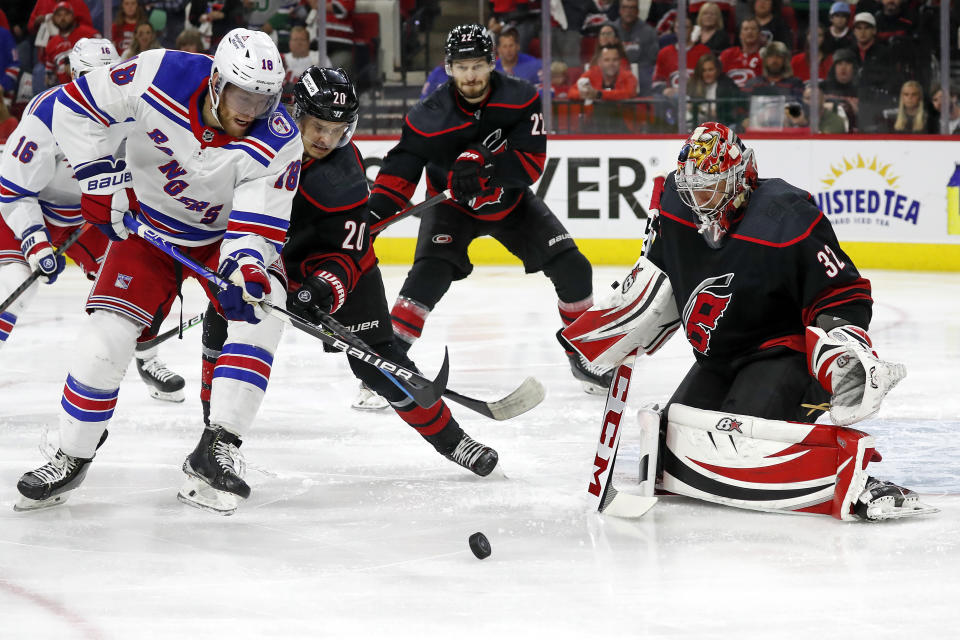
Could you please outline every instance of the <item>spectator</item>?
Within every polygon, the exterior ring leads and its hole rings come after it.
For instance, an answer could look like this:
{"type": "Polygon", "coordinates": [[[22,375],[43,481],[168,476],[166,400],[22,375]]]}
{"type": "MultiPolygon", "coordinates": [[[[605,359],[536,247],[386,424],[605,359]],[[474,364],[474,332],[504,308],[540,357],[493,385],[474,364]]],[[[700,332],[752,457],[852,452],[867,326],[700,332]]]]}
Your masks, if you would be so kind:
{"type": "Polygon", "coordinates": [[[261,30],[269,35],[280,48],[280,51],[284,51],[288,45],[290,30],[294,12],[300,5],[299,0],[243,0],[245,12],[245,20],[249,28],[255,30],[261,30]]]}
{"type": "Polygon", "coordinates": [[[497,59],[495,65],[496,69],[510,76],[525,80],[538,88],[542,88],[542,64],[541,60],[525,53],[520,52],[518,31],[512,27],[508,27],[502,30],[497,40],[497,59]]]}
{"type": "Polygon", "coordinates": [[[838,112],[842,109],[849,123],[849,130],[853,131],[857,130],[857,116],[859,109],[859,88],[856,76],[856,55],[849,49],[839,49],[833,55],[833,65],[825,80],[821,85],[821,91],[827,100],[838,112]]]}
{"type": "MultiPolygon", "coordinates": [[[[618,17],[617,4],[616,0],[581,0],[580,4],[584,6],[583,12],[584,16],[580,28],[581,35],[595,36],[603,25],[614,21],[618,17]]],[[[564,7],[568,6],[565,2],[564,7]]]]}
{"type": "Polygon", "coordinates": [[[922,88],[918,81],[908,80],[901,86],[898,105],[892,117],[887,120],[887,132],[897,134],[920,134],[937,133],[939,129],[939,122],[934,122],[930,111],[926,108],[922,88]]]}
{"type": "MultiPolygon", "coordinates": [[[[848,132],[849,124],[842,110],[838,113],[835,109],[835,104],[831,102],[828,107],[822,90],[819,94],[819,133],[826,134],[842,134],[848,132]]],[[[803,93],[803,108],[794,110],[795,104],[787,107],[785,115],[786,127],[809,127],[809,121],[808,116],[812,91],[811,84],[806,82],[803,93]]]]}
{"type": "Polygon", "coordinates": [[[753,11],[753,15],[756,19],[761,33],[761,40],[764,46],[773,41],[785,43],[789,50],[792,50],[794,45],[793,36],[789,28],[781,16],[781,0],[751,0],[751,7],[753,11]]]}
{"type": "MultiPolygon", "coordinates": [[[[793,56],[791,63],[791,68],[794,76],[803,82],[810,81],[809,51],[809,39],[805,39],[804,51],[793,56]]],[[[818,80],[825,78],[832,64],[833,59],[831,53],[827,53],[824,49],[824,40],[825,30],[822,25],[818,25],[817,38],[819,53],[818,80]]]]}
{"type": "Polygon", "coordinates": [[[553,61],[551,64],[551,86],[552,96],[557,99],[567,99],[571,86],[568,77],[568,73],[569,67],[563,61],[553,61]]]}
{"type": "Polygon", "coordinates": [[[803,84],[799,79],[793,76],[789,63],[790,51],[784,43],[774,41],[767,44],[760,52],[762,63],[763,74],[748,81],[744,88],[744,93],[753,96],[763,96],[780,95],[787,96],[788,101],[799,103],[802,98],[803,84]]]}
{"type": "Polygon", "coordinates": [[[321,61],[318,51],[310,51],[310,37],[305,26],[295,26],[290,29],[289,43],[290,51],[282,55],[287,73],[284,82],[284,94],[291,94],[292,86],[298,81],[305,70],[311,66],[329,67],[331,63],[326,57],[321,61]]]}
{"type": "Polygon", "coordinates": [[[163,48],[157,36],[157,32],[151,23],[145,22],[138,25],[134,33],[134,37],[129,47],[121,54],[121,61],[128,60],[144,51],[163,48]]]}
{"type": "Polygon", "coordinates": [[[439,87],[448,81],[449,77],[446,72],[445,64],[441,63],[434,68],[428,75],[421,91],[420,98],[422,100],[439,87]]]}
{"type": "MultiPolygon", "coordinates": [[[[918,46],[918,31],[914,21],[905,15],[904,0],[882,0],[882,9],[874,14],[876,22],[876,41],[886,44],[894,55],[900,77],[918,80],[922,84],[929,79],[929,65],[924,65],[921,57],[921,52],[925,47],[918,46]]],[[[925,59],[929,62],[929,54],[925,59]]]]}
{"type": "Polygon", "coordinates": [[[741,22],[739,30],[739,46],[733,46],[723,51],[719,57],[724,73],[728,76],[742,89],[748,81],[761,73],[762,62],[759,54],[761,47],[761,35],[758,23],[755,18],[749,17],[741,22]]]}
{"type": "Polygon", "coordinates": [[[11,114],[8,109],[5,100],[0,99],[0,151],[1,153],[8,138],[18,125],[18,119],[11,114]]]}
{"type": "MultiPolygon", "coordinates": [[[[960,95],[958,95],[960,88],[950,87],[950,107],[948,115],[948,134],[955,135],[960,134],[960,95]]],[[[941,87],[937,87],[933,90],[931,98],[932,106],[931,115],[935,124],[935,131],[939,133],[941,105],[943,96],[943,92],[941,87]]]]}
{"type": "Polygon", "coordinates": [[[570,66],[578,66],[580,62],[581,37],[578,25],[582,23],[583,14],[580,5],[581,0],[562,0],[563,12],[552,13],[551,20],[551,55],[553,60],[559,60],[570,66]]]}
{"type": "Polygon", "coordinates": [[[688,87],[688,95],[692,98],[689,114],[689,125],[691,129],[699,123],[709,121],[717,121],[736,128],[745,116],[742,93],[731,78],[723,74],[719,60],[712,51],[703,55],[697,62],[688,87]]]}
{"type": "Polygon", "coordinates": [[[893,40],[910,41],[914,30],[914,22],[905,15],[903,0],[882,0],[881,10],[875,13],[877,32],[877,39],[882,42],[889,43],[893,40]]]}
{"type": "MultiPolygon", "coordinates": [[[[658,92],[662,87],[662,95],[666,97],[676,96],[679,83],[679,50],[677,44],[661,49],[658,55],[653,78],[653,89],[658,92]]],[[[686,72],[688,77],[692,75],[695,66],[700,57],[711,51],[705,45],[693,43],[692,38],[691,20],[686,16],[687,36],[687,47],[686,72]]]]}
{"type": "Polygon", "coordinates": [[[134,33],[138,24],[148,21],[147,13],[138,0],[123,0],[114,18],[111,33],[111,38],[118,52],[122,52],[130,47],[134,37],[134,33]]]}
{"type": "Polygon", "coordinates": [[[696,24],[699,30],[693,41],[707,46],[716,56],[723,51],[731,46],[730,40],[725,28],[723,15],[718,5],[713,2],[704,2],[698,11],[696,24]]]}
{"type": "Polygon", "coordinates": [[[539,1],[523,0],[491,0],[492,10],[491,16],[488,22],[488,30],[499,36],[507,29],[512,29],[516,31],[516,39],[520,51],[527,51],[531,41],[538,31],[540,14],[539,1]]]}
{"type": "Polygon", "coordinates": [[[639,17],[639,0],[620,0],[619,17],[613,24],[620,36],[629,62],[638,65],[640,75],[651,76],[659,50],[658,37],[655,30],[639,17]]]}
{"type": "Polygon", "coordinates": [[[37,33],[41,24],[46,21],[51,20],[57,6],[64,3],[70,5],[73,14],[77,23],[84,25],[93,29],[94,28],[88,7],[82,0],[37,0],[28,22],[28,29],[30,33],[37,33]]]}
{"type": "Polygon", "coordinates": [[[858,127],[861,132],[875,132],[882,126],[883,110],[896,105],[896,96],[904,78],[897,72],[897,62],[889,47],[876,39],[876,21],[872,14],[861,12],[854,17],[854,36],[857,46],[855,53],[859,61],[858,78],[860,104],[858,110],[858,127]]]}
{"type": "Polygon", "coordinates": [[[175,48],[178,50],[193,53],[200,53],[204,51],[203,46],[203,40],[201,34],[195,29],[189,28],[184,30],[176,37],[175,48]]]}
{"type": "Polygon", "coordinates": [[[243,5],[242,0],[193,0],[190,4],[190,12],[188,18],[191,25],[197,25],[200,33],[204,40],[204,50],[215,50],[223,36],[231,30],[238,27],[245,26],[243,5]]]}
{"type": "Polygon", "coordinates": [[[637,97],[637,80],[629,70],[624,71],[621,65],[621,49],[614,45],[608,44],[601,47],[598,63],[582,74],[575,85],[571,88],[567,96],[572,100],[580,100],[591,101],[596,100],[617,101],[637,97]]]}
{"type": "MultiPolygon", "coordinates": [[[[46,87],[71,81],[68,60],[69,53],[78,40],[88,37],[93,38],[100,37],[100,33],[90,27],[75,20],[73,6],[68,1],[64,0],[55,5],[52,20],[56,33],[49,38],[44,53],[43,60],[46,72],[46,87]]],[[[42,88],[35,88],[37,94],[42,88]]]]}
{"type": "Polygon", "coordinates": [[[838,1],[832,4],[829,15],[829,27],[824,36],[823,51],[830,54],[839,49],[845,48],[851,50],[856,46],[850,26],[851,9],[847,2],[838,1]]]}
{"type": "Polygon", "coordinates": [[[325,0],[326,6],[326,28],[327,54],[333,68],[343,68],[351,78],[352,77],[354,38],[352,22],[356,4],[356,0],[325,0]]]}
{"type": "Polygon", "coordinates": [[[10,94],[14,99],[18,85],[20,66],[18,53],[15,40],[8,28],[0,27],[0,102],[3,102],[3,94],[10,94]]]}
{"type": "Polygon", "coordinates": [[[607,23],[600,28],[597,37],[597,45],[589,63],[587,63],[586,68],[597,64],[601,53],[601,47],[605,45],[611,45],[615,46],[619,49],[621,61],[621,66],[623,69],[630,70],[630,65],[625,48],[620,38],[619,33],[616,28],[612,23],[607,23]]]}

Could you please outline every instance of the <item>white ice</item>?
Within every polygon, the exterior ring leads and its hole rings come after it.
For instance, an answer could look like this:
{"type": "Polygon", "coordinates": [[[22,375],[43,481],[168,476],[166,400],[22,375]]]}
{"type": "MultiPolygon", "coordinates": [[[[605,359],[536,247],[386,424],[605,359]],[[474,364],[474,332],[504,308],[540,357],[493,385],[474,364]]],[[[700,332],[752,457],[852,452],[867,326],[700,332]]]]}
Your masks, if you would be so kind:
{"type": "MultiPolygon", "coordinates": [[[[426,372],[437,371],[445,344],[451,352],[450,388],[476,397],[499,398],[530,374],[542,380],[549,394],[541,406],[511,422],[497,423],[450,405],[466,432],[498,449],[508,479],[476,478],[441,457],[392,413],[358,413],[347,408],[358,386],[341,355],[324,354],[317,340],[289,328],[283,339],[261,414],[244,443],[253,495],[233,516],[223,517],[185,507],[174,498],[182,478],[180,464],[200,436],[199,327],[162,346],[161,356],[188,380],[188,400],[179,406],[150,399],[131,366],[107,440],[83,484],[64,506],[40,512],[14,513],[17,477],[44,461],[36,448],[42,427],[56,425],[59,400],[88,283],[72,269],[53,287],[44,287],[0,354],[0,638],[697,638],[957,638],[960,585],[960,395],[956,391],[960,360],[960,274],[869,273],[877,301],[871,334],[882,357],[907,363],[910,375],[890,394],[879,417],[861,426],[876,436],[884,459],[869,470],[922,492],[924,501],[943,509],[937,516],[876,524],[842,523],[828,517],[763,514],[666,497],[639,521],[616,520],[589,512],[584,498],[604,400],[581,392],[553,335],[559,323],[551,285],[541,275],[523,276],[519,267],[485,267],[454,287],[430,318],[413,357],[426,372]],[[482,562],[469,553],[466,538],[477,530],[489,537],[494,554],[482,562]]],[[[653,358],[639,361],[629,405],[666,399],[693,360],[689,348],[679,337],[653,358]]],[[[636,431],[630,418],[615,476],[621,490],[636,490],[636,431]]],[[[205,308],[198,286],[186,284],[185,316],[205,308]]],[[[389,300],[393,300],[406,269],[385,268],[389,300]]],[[[622,267],[595,270],[597,289],[623,274],[622,267]]]]}

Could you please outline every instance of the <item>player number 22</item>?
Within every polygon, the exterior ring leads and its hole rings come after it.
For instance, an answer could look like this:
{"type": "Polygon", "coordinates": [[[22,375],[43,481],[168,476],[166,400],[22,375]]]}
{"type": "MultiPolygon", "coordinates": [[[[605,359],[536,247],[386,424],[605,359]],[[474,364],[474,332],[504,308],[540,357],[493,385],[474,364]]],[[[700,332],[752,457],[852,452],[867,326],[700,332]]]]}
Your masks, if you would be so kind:
{"type": "Polygon", "coordinates": [[[844,262],[838,258],[832,249],[825,244],[823,250],[817,253],[817,260],[824,265],[828,277],[833,278],[846,266],[844,262]]]}
{"type": "Polygon", "coordinates": [[[536,112],[531,114],[532,126],[531,135],[547,135],[544,127],[544,121],[542,113],[536,112]]]}

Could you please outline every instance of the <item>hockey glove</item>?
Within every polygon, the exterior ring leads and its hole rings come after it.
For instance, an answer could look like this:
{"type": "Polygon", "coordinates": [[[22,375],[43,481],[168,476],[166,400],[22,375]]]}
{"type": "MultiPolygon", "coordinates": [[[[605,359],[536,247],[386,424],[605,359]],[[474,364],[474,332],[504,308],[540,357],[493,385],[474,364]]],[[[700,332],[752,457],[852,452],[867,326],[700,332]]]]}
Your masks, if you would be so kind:
{"type": "Polygon", "coordinates": [[[345,288],[340,280],[334,275],[325,271],[318,271],[312,276],[305,280],[299,290],[289,293],[287,304],[288,310],[301,316],[316,324],[322,320],[322,314],[329,314],[334,313],[342,306],[346,296],[345,288]]]}
{"type": "Polygon", "coordinates": [[[266,316],[266,312],[258,304],[271,289],[269,277],[262,262],[256,258],[245,254],[231,256],[222,261],[218,273],[232,283],[216,295],[226,319],[234,321],[241,321],[257,324],[266,316]]]}
{"type": "Polygon", "coordinates": [[[830,414],[835,424],[842,426],[850,425],[872,416],[878,412],[883,398],[906,374],[906,369],[902,364],[887,362],[879,359],[865,330],[853,325],[847,324],[825,331],[819,327],[806,327],[806,346],[810,371],[825,390],[832,394],[830,414]]]}
{"type": "Polygon", "coordinates": [[[124,240],[130,235],[123,223],[123,216],[129,209],[136,209],[136,197],[131,187],[132,177],[123,160],[114,160],[108,156],[85,164],[74,172],[81,187],[81,211],[84,219],[95,225],[110,239],[116,241],[124,240]]]}
{"type": "Polygon", "coordinates": [[[56,256],[50,241],[49,233],[44,225],[35,225],[26,229],[23,233],[21,244],[21,250],[32,271],[39,271],[41,280],[48,284],[53,284],[65,267],[65,259],[62,255],[56,256]]]}
{"type": "Polygon", "coordinates": [[[493,188],[490,182],[494,175],[493,154],[482,145],[469,147],[458,156],[448,176],[448,188],[451,192],[454,199],[462,203],[466,203],[473,198],[483,194],[493,188]]]}

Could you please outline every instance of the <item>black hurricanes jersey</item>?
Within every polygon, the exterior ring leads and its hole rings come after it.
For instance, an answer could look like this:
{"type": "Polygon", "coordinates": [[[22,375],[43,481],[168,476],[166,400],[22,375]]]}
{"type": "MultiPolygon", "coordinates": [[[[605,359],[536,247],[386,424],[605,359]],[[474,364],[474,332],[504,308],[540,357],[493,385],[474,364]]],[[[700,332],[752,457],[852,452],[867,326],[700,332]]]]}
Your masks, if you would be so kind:
{"type": "Polygon", "coordinates": [[[807,193],[779,179],[761,180],[758,188],[751,196],[744,217],[721,249],[710,249],[697,232],[694,213],[680,201],[673,174],[665,183],[648,258],[669,276],[688,340],[701,364],[735,368],[745,362],[783,348],[804,352],[804,327],[813,324],[819,313],[827,312],[867,329],[872,307],[870,283],[860,275],[848,256],[842,251],[831,225],[807,193]]]}
{"type": "Polygon", "coordinates": [[[428,191],[431,195],[446,190],[450,170],[458,155],[469,147],[482,144],[494,153],[495,177],[492,184],[497,188],[493,195],[476,198],[468,204],[454,203],[463,212],[483,220],[500,220],[519,203],[525,189],[541,176],[546,156],[546,137],[539,94],[533,85],[495,71],[490,75],[491,92],[483,103],[473,106],[462,99],[451,81],[444,84],[410,110],[405,118],[400,141],[385,157],[371,196],[371,209],[382,218],[406,207],[425,167],[427,173],[428,191]]]}
{"type": "Polygon", "coordinates": [[[303,164],[298,191],[293,201],[290,225],[282,254],[285,266],[291,281],[298,284],[318,270],[325,270],[339,277],[348,291],[353,289],[361,275],[375,265],[376,259],[370,243],[368,202],[369,194],[362,158],[353,142],[335,149],[322,160],[307,159],[303,164]]]}

